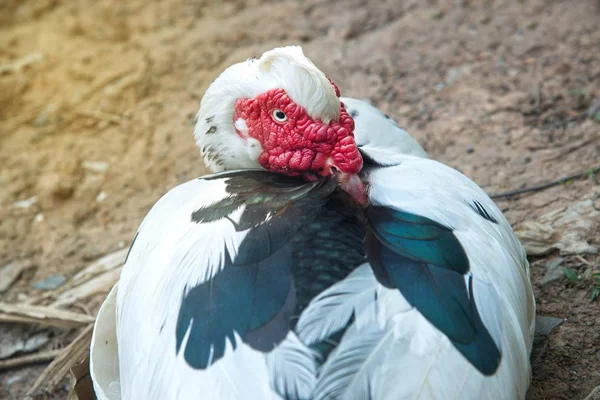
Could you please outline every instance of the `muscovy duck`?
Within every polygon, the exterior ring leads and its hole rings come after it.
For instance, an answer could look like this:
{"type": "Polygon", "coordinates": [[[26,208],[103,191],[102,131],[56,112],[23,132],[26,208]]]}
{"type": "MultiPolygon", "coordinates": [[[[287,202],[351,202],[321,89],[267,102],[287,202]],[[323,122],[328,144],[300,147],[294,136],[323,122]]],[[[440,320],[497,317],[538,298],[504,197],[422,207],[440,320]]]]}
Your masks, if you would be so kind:
{"type": "MultiPolygon", "coordinates": [[[[312,154],[312,163],[295,162],[276,146],[282,142],[268,133],[280,128],[280,124],[301,130],[310,123],[287,122],[297,115],[322,126],[344,120],[346,98],[337,118],[323,118],[288,87],[273,94],[291,98],[299,111],[269,100],[253,102],[234,100],[228,105],[247,105],[253,112],[232,111],[209,94],[225,95],[215,88],[220,78],[209,89],[201,104],[196,135],[207,165],[216,170],[259,167],[293,176],[254,170],[216,173],[187,183],[172,190],[153,207],[135,236],[120,282],[109,294],[99,313],[91,349],[91,373],[99,399],[161,398],[330,399],[390,399],[409,398],[436,399],[523,398],[529,381],[528,357],[531,347],[535,306],[528,278],[528,265],[523,251],[502,214],[484,192],[457,171],[436,162],[401,153],[425,155],[418,144],[406,146],[407,133],[398,128],[354,131],[366,164],[361,178],[370,186],[366,194],[355,180],[355,157],[336,157],[335,151],[353,155],[348,144],[319,147],[335,154],[320,156],[313,146],[299,155],[312,154]],[[360,203],[368,202],[365,227],[361,213],[331,179],[314,177],[335,173],[339,184],[360,203]],[[212,135],[227,130],[235,132],[227,146],[212,135]],[[229,116],[218,118],[217,109],[229,116]],[[367,260],[362,245],[365,235],[367,260]]],[[[246,64],[269,62],[281,68],[309,68],[323,84],[328,83],[296,47],[274,50],[285,55],[274,60],[272,51],[246,64]]],[[[365,110],[382,125],[387,118],[364,103],[356,103],[365,110]]]]}

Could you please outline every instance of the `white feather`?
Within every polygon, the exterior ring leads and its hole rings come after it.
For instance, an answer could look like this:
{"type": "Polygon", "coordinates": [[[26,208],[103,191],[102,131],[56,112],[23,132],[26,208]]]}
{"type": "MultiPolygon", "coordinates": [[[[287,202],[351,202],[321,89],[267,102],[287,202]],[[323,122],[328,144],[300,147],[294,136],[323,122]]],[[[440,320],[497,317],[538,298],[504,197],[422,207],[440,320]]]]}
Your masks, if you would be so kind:
{"type": "Polygon", "coordinates": [[[288,46],[274,49],[264,53],[258,61],[259,69],[268,74],[270,78],[274,78],[294,102],[304,107],[311,118],[320,120],[327,124],[332,120],[338,120],[340,115],[340,101],[332,85],[324,73],[317,68],[304,54],[300,46],[288,46]]]}
{"type": "MultiPolygon", "coordinates": [[[[224,356],[206,370],[195,370],[183,359],[183,351],[176,353],[176,328],[179,309],[184,292],[194,285],[209,279],[223,267],[225,247],[234,257],[247,232],[237,232],[231,221],[224,219],[212,222],[198,223],[190,221],[192,213],[202,207],[210,205],[228,196],[222,179],[198,179],[176,187],[157,202],[143,222],[122,272],[117,296],[116,315],[116,330],[122,398],[165,399],[169,398],[192,399],[207,395],[221,399],[279,399],[278,395],[271,389],[269,372],[264,354],[249,347],[238,338],[236,348],[227,342],[224,356]]],[[[241,207],[228,215],[231,220],[238,222],[242,211],[241,207]]]]}
{"type": "Polygon", "coordinates": [[[279,394],[290,400],[295,400],[308,399],[313,391],[316,383],[318,353],[312,350],[299,340],[293,332],[289,332],[285,340],[266,356],[271,385],[275,390],[279,394]]]}
{"type": "Polygon", "coordinates": [[[339,345],[330,355],[320,372],[320,377],[314,395],[314,400],[339,399],[347,400],[358,399],[370,399],[370,389],[374,376],[378,371],[394,339],[393,332],[387,330],[377,324],[372,324],[361,330],[348,331],[339,345]]]}
{"type": "Polygon", "coordinates": [[[371,159],[375,160],[382,165],[392,165],[396,163],[399,157],[406,155],[411,155],[424,158],[428,158],[427,154],[416,140],[412,137],[393,120],[386,117],[386,115],[376,108],[364,101],[352,98],[342,97],[341,99],[350,115],[355,114],[354,120],[355,126],[354,134],[355,140],[361,151],[367,154],[371,159]]]}
{"type": "Polygon", "coordinates": [[[483,376],[452,345],[448,339],[415,310],[406,310],[406,301],[399,292],[378,288],[378,322],[388,322],[388,328],[394,330],[396,339],[389,348],[389,357],[382,363],[383,367],[372,382],[374,399],[523,399],[529,384],[530,371],[529,360],[533,335],[535,303],[529,277],[529,266],[523,249],[505,218],[485,192],[470,180],[455,170],[434,161],[408,156],[397,156],[398,165],[374,170],[368,176],[370,187],[369,197],[372,204],[395,208],[429,218],[453,229],[469,259],[473,280],[475,301],[483,322],[502,351],[502,359],[498,371],[492,376],[483,376]],[[471,208],[474,200],[478,201],[498,223],[491,223],[480,216],[471,208]]]}
{"type": "Polygon", "coordinates": [[[375,306],[375,290],[378,284],[369,266],[365,264],[352,272],[347,278],[331,287],[315,297],[301,315],[296,328],[302,341],[308,344],[312,344],[323,340],[346,326],[352,316],[361,314],[366,308],[375,306]]]}
{"type": "Polygon", "coordinates": [[[95,393],[98,400],[120,400],[119,368],[118,351],[118,346],[116,334],[116,315],[115,315],[118,283],[112,288],[98,313],[94,327],[90,349],[90,374],[93,384],[95,393]]]}

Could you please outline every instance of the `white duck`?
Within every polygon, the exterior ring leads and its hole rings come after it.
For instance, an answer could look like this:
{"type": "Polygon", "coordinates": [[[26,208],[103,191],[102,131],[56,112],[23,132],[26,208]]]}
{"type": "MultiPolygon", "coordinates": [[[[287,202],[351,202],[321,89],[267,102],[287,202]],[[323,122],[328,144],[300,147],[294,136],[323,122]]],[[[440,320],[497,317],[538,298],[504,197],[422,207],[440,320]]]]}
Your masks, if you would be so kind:
{"type": "Polygon", "coordinates": [[[233,398],[256,399],[394,399],[407,398],[438,399],[523,398],[529,382],[528,356],[531,348],[534,308],[525,255],[504,217],[485,193],[463,175],[439,163],[400,153],[425,154],[415,141],[370,105],[338,99],[339,92],[296,46],[267,52],[260,58],[230,67],[205,93],[195,133],[207,165],[214,170],[257,167],[303,177],[309,182],[261,171],[224,172],[192,181],[171,190],[153,207],[136,234],[118,286],[113,289],[99,312],[91,348],[91,374],[98,399],[233,398]],[[361,247],[365,232],[358,209],[352,208],[332,180],[314,180],[317,175],[331,175],[362,204],[368,199],[367,264],[361,247]],[[370,187],[366,195],[354,174],[360,167],[344,105],[357,111],[356,141],[367,162],[362,177],[370,187]],[[372,125],[361,127],[361,121],[371,118],[372,125]]]}

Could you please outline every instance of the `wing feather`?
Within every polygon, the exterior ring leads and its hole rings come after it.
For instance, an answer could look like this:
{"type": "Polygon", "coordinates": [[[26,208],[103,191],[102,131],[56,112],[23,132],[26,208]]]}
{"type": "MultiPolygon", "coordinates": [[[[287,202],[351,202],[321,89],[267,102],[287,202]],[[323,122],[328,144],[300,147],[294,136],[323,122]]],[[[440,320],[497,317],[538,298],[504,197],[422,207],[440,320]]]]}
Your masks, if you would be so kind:
{"type": "Polygon", "coordinates": [[[266,360],[269,372],[271,385],[277,393],[287,400],[299,400],[310,399],[316,383],[318,353],[302,343],[294,333],[290,331],[285,341],[266,356],[266,360]]]}
{"type": "Polygon", "coordinates": [[[360,330],[349,330],[344,336],[340,344],[331,354],[321,369],[319,379],[316,386],[314,396],[315,400],[336,399],[372,399],[371,392],[372,380],[379,369],[394,339],[393,331],[384,329],[375,323],[360,330]]]}
{"type": "Polygon", "coordinates": [[[312,344],[322,341],[337,332],[345,328],[350,320],[375,303],[377,282],[368,265],[363,265],[352,272],[347,278],[321,293],[310,303],[308,307],[301,315],[296,328],[300,337],[305,343],[312,344]]]}

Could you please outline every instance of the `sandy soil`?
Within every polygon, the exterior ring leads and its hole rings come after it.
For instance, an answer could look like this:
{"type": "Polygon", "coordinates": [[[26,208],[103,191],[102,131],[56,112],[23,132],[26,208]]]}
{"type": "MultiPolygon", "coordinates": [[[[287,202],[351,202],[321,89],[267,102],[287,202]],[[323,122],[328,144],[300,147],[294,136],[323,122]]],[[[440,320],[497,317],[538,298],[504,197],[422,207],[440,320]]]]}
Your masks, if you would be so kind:
{"type": "MultiPolygon", "coordinates": [[[[364,1],[360,0],[248,1],[37,0],[33,1],[0,0],[0,245],[0,266],[15,260],[27,260],[32,264],[1,300],[17,301],[42,293],[30,285],[58,272],[68,277],[98,257],[128,245],[147,209],[170,187],[206,172],[192,138],[193,118],[206,87],[226,66],[281,44],[302,44],[310,58],[338,83],[344,95],[369,98],[416,136],[432,157],[461,170],[491,193],[531,185],[595,167],[600,163],[600,124],[587,114],[600,94],[600,2],[589,0],[573,2],[542,0],[452,1],[364,1]],[[25,209],[14,204],[35,196],[37,201],[25,209]]],[[[563,278],[542,287],[540,282],[546,272],[546,261],[558,255],[558,250],[531,260],[539,313],[567,320],[548,337],[537,342],[533,357],[533,380],[528,399],[584,399],[600,381],[600,318],[598,302],[590,302],[591,272],[600,262],[596,253],[565,256],[565,263],[581,276],[575,283],[563,278]]],[[[548,212],[588,198],[600,210],[600,184],[593,178],[574,181],[532,194],[499,200],[499,204],[516,228],[548,212]]],[[[20,399],[44,366],[0,372],[0,397],[20,399]]],[[[600,245],[598,220],[586,232],[590,245],[600,245]]],[[[67,343],[73,332],[57,331],[54,345],[67,343]]],[[[50,397],[65,398],[67,381],[50,397]]],[[[101,295],[86,307],[94,312],[101,295]]]]}

